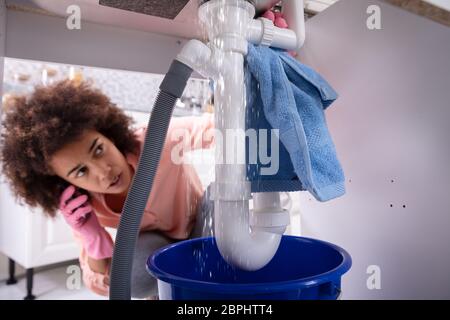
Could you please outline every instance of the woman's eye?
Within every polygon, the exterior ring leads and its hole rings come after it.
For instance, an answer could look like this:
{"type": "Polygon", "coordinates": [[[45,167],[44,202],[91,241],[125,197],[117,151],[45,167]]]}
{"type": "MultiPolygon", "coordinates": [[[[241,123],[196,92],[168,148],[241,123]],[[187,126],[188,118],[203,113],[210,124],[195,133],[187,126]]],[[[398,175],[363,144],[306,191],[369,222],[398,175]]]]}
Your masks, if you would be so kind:
{"type": "Polygon", "coordinates": [[[96,149],[95,151],[95,155],[99,155],[102,154],[104,149],[103,150],[103,145],[99,145],[96,149]]]}
{"type": "Polygon", "coordinates": [[[77,171],[76,177],[78,178],[81,177],[85,175],[87,171],[87,168],[85,167],[83,167],[81,168],[77,171]]]}

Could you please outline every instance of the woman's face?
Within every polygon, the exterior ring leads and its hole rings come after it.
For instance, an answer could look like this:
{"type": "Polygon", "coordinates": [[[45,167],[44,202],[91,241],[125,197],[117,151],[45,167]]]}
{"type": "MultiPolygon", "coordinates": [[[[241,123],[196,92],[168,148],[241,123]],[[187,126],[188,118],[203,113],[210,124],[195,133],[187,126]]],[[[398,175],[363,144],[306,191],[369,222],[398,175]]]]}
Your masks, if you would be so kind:
{"type": "Polygon", "coordinates": [[[132,177],[132,170],[124,156],[116,147],[113,142],[98,132],[93,130],[85,130],[77,140],[64,146],[53,155],[50,164],[57,175],[77,187],[93,192],[108,194],[117,194],[126,195],[130,185],[132,177]]]}

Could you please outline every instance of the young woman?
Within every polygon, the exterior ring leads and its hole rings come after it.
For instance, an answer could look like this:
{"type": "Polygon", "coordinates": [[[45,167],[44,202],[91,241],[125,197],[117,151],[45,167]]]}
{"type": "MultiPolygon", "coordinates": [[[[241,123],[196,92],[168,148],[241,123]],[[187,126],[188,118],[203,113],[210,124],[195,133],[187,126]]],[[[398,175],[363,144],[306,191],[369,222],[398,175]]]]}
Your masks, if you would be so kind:
{"type": "MultiPolygon", "coordinates": [[[[146,128],[132,129],[132,120],[106,96],[86,82],[79,84],[65,80],[47,87],[37,87],[31,95],[19,97],[4,116],[1,146],[3,171],[17,197],[32,207],[41,207],[50,217],[54,217],[60,212],[73,230],[74,234],[81,244],[80,264],[82,268],[84,283],[93,291],[102,295],[109,295],[109,274],[113,249],[113,239],[104,227],[117,228],[122,210],[137,164],[144,140],[146,128]]],[[[211,234],[211,228],[204,229],[205,221],[211,220],[211,206],[193,167],[180,161],[173,161],[173,148],[181,143],[191,149],[211,147],[213,140],[205,140],[203,134],[214,127],[213,114],[205,114],[200,117],[172,118],[150,197],[143,216],[133,265],[132,296],[136,298],[147,298],[157,294],[156,280],[145,271],[146,259],[157,249],[170,243],[191,237],[211,234]],[[181,136],[172,134],[181,130],[187,133],[181,136]]]]}

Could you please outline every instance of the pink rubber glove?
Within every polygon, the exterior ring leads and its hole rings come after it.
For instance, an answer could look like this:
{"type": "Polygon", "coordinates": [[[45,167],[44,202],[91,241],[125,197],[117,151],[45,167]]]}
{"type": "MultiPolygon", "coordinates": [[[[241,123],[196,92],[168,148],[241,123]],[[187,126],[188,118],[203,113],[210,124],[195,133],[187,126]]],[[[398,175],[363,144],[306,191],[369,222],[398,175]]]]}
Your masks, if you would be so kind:
{"type": "Polygon", "coordinates": [[[281,12],[275,12],[274,17],[275,15],[275,19],[273,20],[275,25],[276,26],[280,28],[288,28],[288,25],[286,21],[281,12]]]}
{"type": "Polygon", "coordinates": [[[270,10],[268,10],[262,14],[262,17],[266,18],[272,21],[276,27],[283,28],[288,28],[288,25],[281,12],[274,12],[270,10]]]}
{"type": "Polygon", "coordinates": [[[272,21],[272,23],[275,19],[275,15],[273,11],[269,10],[268,10],[261,16],[268,19],[272,21]]]}
{"type": "Polygon", "coordinates": [[[60,198],[59,207],[66,221],[71,227],[76,232],[81,236],[84,248],[86,249],[88,256],[98,260],[112,257],[113,249],[113,243],[107,231],[100,225],[96,215],[88,201],[88,195],[79,195],[75,187],[71,185],[63,191],[60,198]]]}

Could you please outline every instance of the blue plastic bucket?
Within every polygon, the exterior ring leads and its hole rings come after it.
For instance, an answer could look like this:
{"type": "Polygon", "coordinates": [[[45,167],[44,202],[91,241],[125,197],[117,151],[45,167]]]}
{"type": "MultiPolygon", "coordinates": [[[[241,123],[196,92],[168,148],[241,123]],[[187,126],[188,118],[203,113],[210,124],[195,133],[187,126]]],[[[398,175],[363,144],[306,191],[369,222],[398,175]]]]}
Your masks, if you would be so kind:
{"type": "Polygon", "coordinates": [[[278,251],[270,263],[260,270],[249,272],[231,266],[223,260],[217,248],[214,238],[198,238],[180,242],[161,248],[147,259],[147,270],[158,280],[159,298],[166,300],[275,300],[293,300],[316,299],[333,300],[339,297],[341,290],[341,276],[351,268],[351,257],[345,250],[335,245],[323,241],[301,237],[283,236],[278,251]]]}

